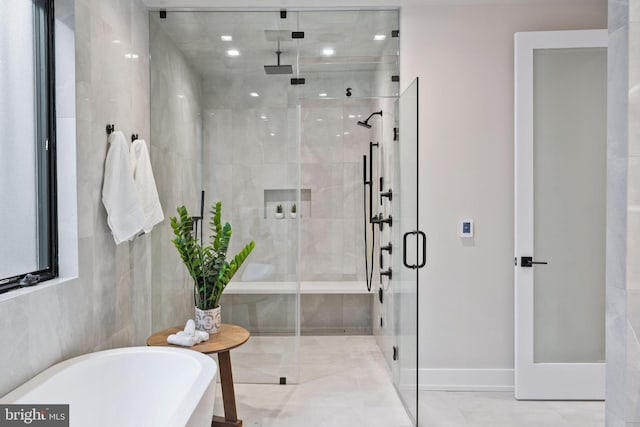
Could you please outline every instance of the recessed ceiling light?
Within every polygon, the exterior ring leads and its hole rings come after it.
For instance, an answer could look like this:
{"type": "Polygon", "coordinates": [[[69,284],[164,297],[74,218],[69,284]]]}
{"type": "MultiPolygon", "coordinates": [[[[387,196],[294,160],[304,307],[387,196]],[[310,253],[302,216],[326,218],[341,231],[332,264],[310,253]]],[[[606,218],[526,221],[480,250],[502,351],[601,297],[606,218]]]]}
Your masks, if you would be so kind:
{"type": "Polygon", "coordinates": [[[224,41],[228,42],[233,40],[232,36],[230,35],[222,35],[221,38],[222,41],[224,41]]]}
{"type": "Polygon", "coordinates": [[[121,40],[117,39],[115,39],[111,42],[114,44],[121,44],[121,40]]]}
{"type": "Polygon", "coordinates": [[[239,56],[240,54],[240,52],[236,49],[231,49],[227,50],[227,55],[233,57],[239,56]]]}
{"type": "Polygon", "coordinates": [[[374,36],[374,40],[377,41],[381,41],[386,39],[386,35],[381,34],[377,34],[374,36]]]}
{"type": "Polygon", "coordinates": [[[354,118],[357,117],[353,114],[350,114],[349,113],[348,118],[354,118]]]}
{"type": "Polygon", "coordinates": [[[317,122],[321,122],[324,120],[321,118],[317,118],[316,120],[317,122]]]}
{"type": "Polygon", "coordinates": [[[271,131],[270,136],[272,136],[272,137],[276,135],[276,134],[272,132],[271,131]]]}
{"type": "Polygon", "coordinates": [[[260,117],[262,120],[266,120],[269,118],[265,115],[261,115],[260,117]]]}
{"type": "Polygon", "coordinates": [[[325,48],[322,50],[322,54],[325,56],[331,56],[335,54],[335,50],[332,48],[325,48]]]}
{"type": "Polygon", "coordinates": [[[139,55],[137,54],[131,53],[127,53],[126,55],[125,53],[125,58],[130,59],[135,59],[139,58],[139,55]]]}
{"type": "Polygon", "coordinates": [[[322,97],[326,97],[327,95],[327,93],[319,93],[319,96],[322,97]]]}
{"type": "Polygon", "coordinates": [[[340,134],[336,134],[336,137],[340,137],[343,135],[340,134]]]}
{"type": "Polygon", "coordinates": [[[343,132],[344,135],[348,135],[351,133],[348,131],[343,132]]]}
{"type": "Polygon", "coordinates": [[[183,99],[184,97],[184,95],[180,94],[176,95],[177,97],[178,98],[183,99]]]}
{"type": "Polygon", "coordinates": [[[252,92],[251,91],[250,96],[255,97],[259,97],[259,94],[256,92],[252,92]]]}

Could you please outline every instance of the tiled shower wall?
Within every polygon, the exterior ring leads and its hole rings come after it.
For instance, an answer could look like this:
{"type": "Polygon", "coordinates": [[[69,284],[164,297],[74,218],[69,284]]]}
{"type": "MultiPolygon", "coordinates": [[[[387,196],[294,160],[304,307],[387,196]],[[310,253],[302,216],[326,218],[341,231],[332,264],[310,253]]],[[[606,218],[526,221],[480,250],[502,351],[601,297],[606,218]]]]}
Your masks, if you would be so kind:
{"type": "MultiPolygon", "coordinates": [[[[116,246],[106,221],[106,215],[101,199],[104,162],[108,146],[105,125],[110,122],[126,134],[137,132],[145,138],[149,135],[148,32],[147,12],[138,0],[109,1],[95,0],[56,0],[56,27],[58,47],[56,64],[59,72],[56,81],[58,122],[66,124],[58,131],[60,152],[75,152],[77,158],[77,249],[79,270],[77,276],[58,284],[44,284],[35,289],[14,291],[3,295],[0,304],[0,339],[5,344],[0,354],[0,363],[3,367],[0,383],[1,396],[44,369],[64,359],[102,349],[144,344],[151,331],[150,295],[151,289],[150,236],[116,246]],[[67,120],[75,124],[75,139],[72,130],[66,128],[67,120]],[[72,52],[75,34],[75,59],[67,57],[67,52],[72,52]]],[[[73,262],[74,254],[61,253],[61,263],[73,262]]],[[[76,227],[67,217],[61,219],[65,227],[76,227]]]]}
{"type": "Polygon", "coordinates": [[[640,344],[638,338],[640,331],[640,210],[640,94],[637,89],[640,84],[640,0],[609,0],[608,112],[607,211],[607,279],[606,283],[607,303],[607,354],[606,426],[610,427],[635,426],[640,424],[640,344]]]}
{"type": "Polygon", "coordinates": [[[300,281],[364,281],[362,223],[362,155],[368,151],[370,132],[356,125],[358,115],[366,117],[372,110],[371,100],[363,100],[348,102],[340,100],[316,101],[303,101],[299,119],[297,106],[288,104],[292,94],[288,87],[288,80],[276,80],[273,84],[281,87],[272,98],[265,101],[257,100],[252,104],[238,104],[234,94],[223,92],[218,82],[205,82],[203,99],[204,111],[204,178],[209,202],[220,199],[223,203],[223,216],[233,224],[235,233],[231,251],[236,251],[247,241],[253,239],[257,244],[249,262],[264,266],[260,275],[248,271],[244,277],[236,275],[236,280],[255,281],[297,281],[297,226],[301,225],[301,250],[300,281]],[[288,211],[297,198],[294,191],[299,185],[304,191],[302,197],[310,194],[310,201],[303,200],[298,208],[298,219],[291,219],[288,211]],[[284,206],[285,219],[274,218],[275,206],[278,202],[284,206]],[[300,153],[298,165],[298,120],[300,120],[300,153]],[[269,193],[283,192],[271,199],[269,193]]]}
{"type": "Polygon", "coordinates": [[[176,206],[185,205],[191,215],[199,215],[200,206],[201,172],[201,85],[200,78],[161,28],[162,23],[157,14],[150,14],[151,92],[151,159],[165,220],[154,229],[152,237],[153,250],[152,255],[153,272],[152,309],[153,329],[157,330],[183,323],[194,316],[193,283],[172,242],[173,236],[169,218],[177,215],[176,206]]]}
{"type": "MultiPolygon", "coordinates": [[[[203,110],[204,132],[204,180],[209,205],[214,199],[223,201],[223,219],[232,222],[234,233],[230,252],[235,253],[246,241],[255,240],[256,247],[246,265],[236,276],[235,281],[296,282],[299,270],[301,281],[364,281],[362,154],[368,153],[368,144],[372,137],[372,132],[355,124],[373,112],[372,100],[330,100],[302,99],[300,109],[296,105],[296,92],[290,88],[288,79],[272,78],[267,94],[248,101],[240,100],[234,85],[213,81],[204,81],[203,110]],[[294,188],[304,189],[296,220],[289,216],[290,206],[296,199],[294,188]],[[285,219],[275,219],[275,206],[278,202],[284,206],[285,219]],[[298,245],[300,245],[300,264],[298,268],[298,245]]],[[[367,295],[302,295],[301,300],[301,323],[303,331],[345,330],[354,333],[371,333],[371,297],[367,295]]],[[[225,319],[267,332],[292,331],[295,324],[295,297],[284,295],[263,296],[257,304],[254,296],[224,294],[222,303],[225,307],[225,319]]],[[[361,86],[351,83],[356,94],[362,85],[372,86],[373,76],[362,76],[361,86]]],[[[342,82],[328,82],[334,84],[333,92],[342,94],[342,82]]]]}

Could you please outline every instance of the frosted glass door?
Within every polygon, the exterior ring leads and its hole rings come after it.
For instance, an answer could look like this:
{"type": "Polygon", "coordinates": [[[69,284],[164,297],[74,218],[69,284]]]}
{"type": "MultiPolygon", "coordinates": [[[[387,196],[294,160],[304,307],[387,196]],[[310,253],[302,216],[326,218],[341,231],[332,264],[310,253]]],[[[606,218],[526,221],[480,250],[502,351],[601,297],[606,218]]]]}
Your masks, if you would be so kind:
{"type": "Polygon", "coordinates": [[[605,222],[607,66],[606,32],[585,31],[581,32],[528,33],[518,34],[517,45],[526,49],[527,67],[517,67],[516,216],[516,397],[522,399],[596,399],[604,397],[605,309],[605,222]]]}
{"type": "Polygon", "coordinates": [[[534,201],[534,256],[549,263],[534,269],[534,363],[603,362],[604,358],[605,205],[606,65],[606,48],[584,48],[580,49],[541,49],[534,51],[534,153],[533,157],[534,201]],[[580,70],[581,78],[575,78],[575,70],[580,70]]]}

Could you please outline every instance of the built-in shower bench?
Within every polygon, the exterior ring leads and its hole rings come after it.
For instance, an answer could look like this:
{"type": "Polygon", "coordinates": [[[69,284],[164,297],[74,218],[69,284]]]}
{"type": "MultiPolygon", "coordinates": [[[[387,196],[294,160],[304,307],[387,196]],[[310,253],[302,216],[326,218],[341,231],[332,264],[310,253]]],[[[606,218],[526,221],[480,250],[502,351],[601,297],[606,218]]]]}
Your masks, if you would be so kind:
{"type": "MultiPolygon", "coordinates": [[[[372,293],[375,291],[368,292],[364,281],[302,281],[300,284],[300,294],[365,294],[372,293]]],[[[227,286],[225,290],[225,294],[296,294],[298,282],[235,282],[231,281],[227,286]]]]}

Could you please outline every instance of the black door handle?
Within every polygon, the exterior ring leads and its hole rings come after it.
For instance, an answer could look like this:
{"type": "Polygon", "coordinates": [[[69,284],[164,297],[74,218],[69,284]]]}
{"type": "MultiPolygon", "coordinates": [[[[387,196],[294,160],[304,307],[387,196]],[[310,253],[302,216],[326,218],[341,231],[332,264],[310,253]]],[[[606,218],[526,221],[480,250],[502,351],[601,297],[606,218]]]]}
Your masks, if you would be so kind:
{"type": "Polygon", "coordinates": [[[422,237],[422,261],[419,265],[418,263],[417,269],[422,268],[426,265],[426,237],[425,233],[419,230],[418,229],[417,234],[422,237]]]}
{"type": "Polygon", "coordinates": [[[535,264],[548,264],[548,262],[533,261],[533,259],[532,257],[522,256],[521,259],[521,267],[531,267],[535,264]]]}
{"type": "Polygon", "coordinates": [[[426,264],[426,236],[424,232],[419,230],[415,231],[412,231],[404,233],[403,238],[403,263],[406,268],[413,269],[418,269],[424,267],[426,264]],[[406,259],[407,253],[407,239],[409,235],[418,235],[422,237],[422,261],[418,264],[408,264],[406,259]]]}
{"type": "Polygon", "coordinates": [[[403,234],[403,264],[406,268],[413,269],[417,268],[417,265],[414,264],[410,265],[407,262],[407,239],[409,235],[413,235],[416,234],[416,231],[410,231],[403,234]]]}

